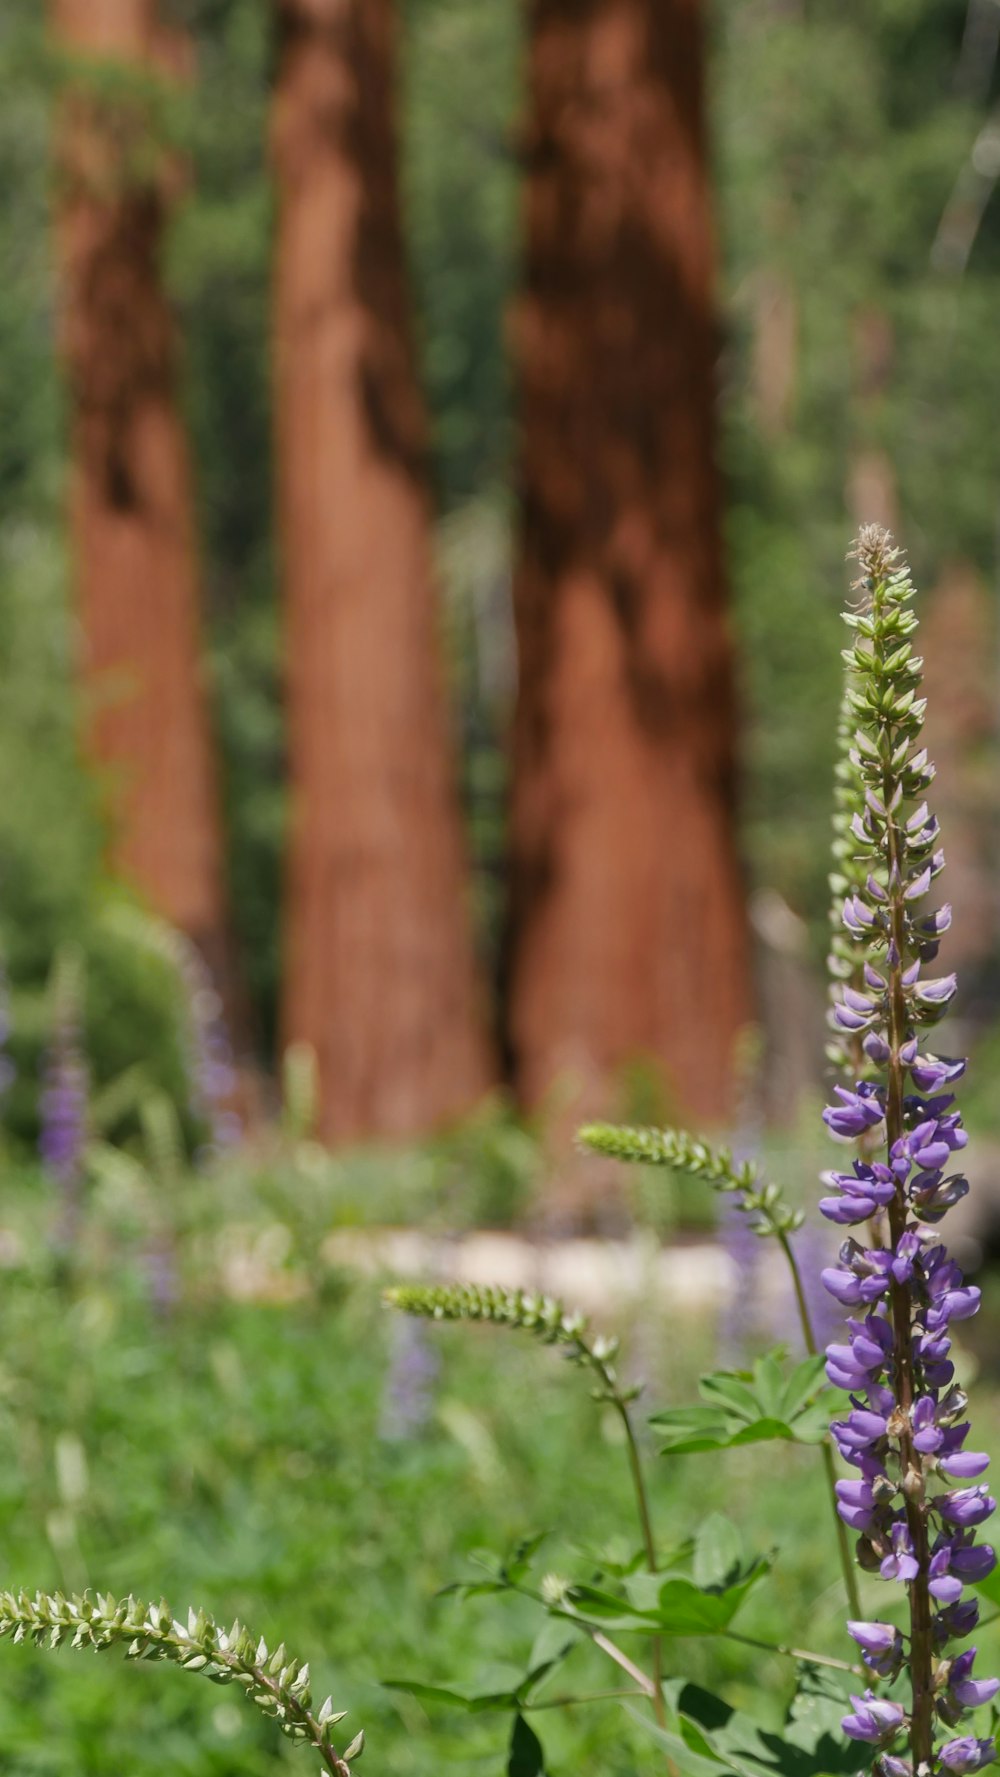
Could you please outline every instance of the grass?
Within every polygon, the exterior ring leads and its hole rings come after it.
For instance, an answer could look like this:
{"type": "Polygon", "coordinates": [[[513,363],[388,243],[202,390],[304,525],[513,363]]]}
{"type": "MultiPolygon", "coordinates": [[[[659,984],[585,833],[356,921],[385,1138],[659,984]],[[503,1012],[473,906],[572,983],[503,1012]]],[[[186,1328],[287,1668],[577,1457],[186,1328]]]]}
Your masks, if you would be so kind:
{"type": "MultiPolygon", "coordinates": [[[[467,1681],[492,1662],[525,1661],[541,1617],[525,1600],[438,1598],[484,1547],[503,1551],[531,1531],[547,1531],[540,1569],[585,1576],[597,1550],[636,1543],[620,1432],[557,1353],[498,1329],[430,1328],[441,1364],[431,1419],[420,1435],[392,1443],[379,1434],[392,1327],[377,1284],[336,1276],[314,1261],[324,1206],[302,1201],[275,1249],[300,1288],[277,1291],[288,1300],[236,1302],[225,1293],[215,1261],[239,1202],[237,1174],[223,1187],[202,1179],[177,1200],[187,1254],[181,1303],[169,1320],[154,1315],[120,1200],[95,1199],[74,1283],[53,1282],[39,1235],[46,1209],[38,1175],[9,1175],[5,1211],[7,1266],[0,1289],[0,1573],[4,1584],[164,1595],[178,1612],[194,1601],[226,1620],[235,1615],[313,1665],[315,1695],[328,1692],[369,1735],[365,1767],[406,1777],[455,1765],[468,1772],[498,1773],[510,1724],[499,1716],[454,1714],[381,1687],[381,1678],[467,1681]]],[[[118,1655],[44,1654],[0,1644],[0,1772],[23,1777],[105,1777],[110,1770],[134,1777],[255,1777],[311,1762],[233,1696],[158,1667],[124,1669],[118,1655]]],[[[663,1545],[675,1546],[713,1509],[738,1520],[749,1552],[782,1546],[773,1574],[746,1606],[739,1628],[766,1641],[792,1640],[843,1656],[842,1603],[816,1452],[769,1445],[712,1458],[649,1459],[653,1507],[663,1545]]],[[[535,1716],[554,1774],[587,1769],[617,1777],[660,1769],[658,1752],[614,1703],[535,1716]]],[[[667,1672],[685,1672],[776,1726],[794,1682],[791,1662],[727,1640],[667,1643],[667,1672]]],[[[647,1369],[649,1407],[689,1402],[698,1370],[713,1362],[713,1314],[678,1323],[664,1301],[623,1331],[647,1369]]],[[[557,1689],[588,1693],[617,1682],[598,1654],[582,1646],[559,1676],[557,1689]]],[[[283,1227],[280,1199],[247,1191],[241,1213],[267,1230],[283,1227]]],[[[977,1427],[996,1425],[995,1395],[979,1405],[977,1427]]]]}

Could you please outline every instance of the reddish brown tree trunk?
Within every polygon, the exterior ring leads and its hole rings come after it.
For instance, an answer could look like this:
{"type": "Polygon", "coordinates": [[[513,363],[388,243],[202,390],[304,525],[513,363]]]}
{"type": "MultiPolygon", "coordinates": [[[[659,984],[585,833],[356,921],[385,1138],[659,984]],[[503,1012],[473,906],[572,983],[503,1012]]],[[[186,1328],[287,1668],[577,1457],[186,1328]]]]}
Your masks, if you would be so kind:
{"type": "Polygon", "coordinates": [[[747,941],[734,811],[734,694],[714,457],[712,248],[703,110],[701,21],[698,0],[530,0],[530,105],[527,144],[527,261],[516,335],[521,383],[523,529],[515,595],[520,661],[512,810],[513,901],[510,1030],[521,1090],[531,1104],[562,1074],[574,1077],[585,1100],[599,1104],[615,1069],[633,1055],[656,1059],[683,1111],[712,1119],[728,1110],[734,1038],[748,1016],[747,941]]]}
{"type": "Polygon", "coordinates": [[[147,96],[158,78],[179,70],[185,45],[159,30],[155,0],[52,0],[51,16],[58,43],[75,56],[62,108],[58,173],[62,344],[70,390],[73,446],[72,525],[84,675],[89,697],[89,745],[104,774],[112,812],[115,864],[159,912],[195,940],[224,986],[228,979],[222,840],[211,736],[201,675],[199,584],[188,451],[175,400],[175,330],[160,275],[160,254],[175,170],[152,136],[147,96]],[[111,86],[101,69],[131,70],[135,81],[111,86]]]}
{"type": "Polygon", "coordinates": [[[410,337],[394,136],[393,8],[389,0],[276,0],[280,34],[273,132],[280,212],[275,323],[281,527],[287,621],[287,676],[293,809],[286,905],[285,1038],[308,1041],[319,1057],[325,1135],[410,1134],[469,1107],[490,1080],[475,977],[459,812],[452,779],[431,567],[424,418],[410,337]]]}

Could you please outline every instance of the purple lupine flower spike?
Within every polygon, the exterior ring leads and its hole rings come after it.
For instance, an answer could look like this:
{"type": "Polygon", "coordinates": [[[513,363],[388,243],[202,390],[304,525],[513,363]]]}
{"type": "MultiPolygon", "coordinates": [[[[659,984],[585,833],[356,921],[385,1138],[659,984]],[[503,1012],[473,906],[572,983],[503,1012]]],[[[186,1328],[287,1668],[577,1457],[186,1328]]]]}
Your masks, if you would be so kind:
{"type": "Polygon", "coordinates": [[[400,1442],[412,1439],[422,1431],[432,1417],[434,1388],[439,1374],[439,1360],[435,1349],[428,1340],[424,1323],[402,1315],[393,1321],[390,1361],[383,1388],[378,1434],[385,1442],[400,1442]]]}
{"type": "Polygon", "coordinates": [[[720,1218],[720,1231],[723,1247],[731,1268],[731,1276],[718,1334],[719,1360],[724,1365],[744,1362],[755,1327],[755,1317],[759,1304],[759,1272],[761,1243],[742,1204],[735,1199],[726,1199],[720,1218]]]}
{"type": "Polygon", "coordinates": [[[918,742],[923,718],[909,576],[887,534],[869,526],[857,543],[864,604],[846,619],[854,631],[847,696],[858,730],[849,758],[857,800],[849,826],[841,812],[840,874],[850,885],[843,907],[844,939],[836,950],[833,1056],[848,1068],[848,1082],[837,1086],[823,1118],[834,1137],[860,1144],[856,1160],[825,1174],[821,1213],[838,1227],[853,1230],[821,1277],[832,1298],[850,1311],[845,1334],[827,1346],[827,1376],[851,1394],[850,1408],[832,1426],[833,1441],[854,1474],[836,1484],[838,1512],[859,1535],[859,1557],[867,1570],[905,1588],[910,1614],[908,1643],[894,1626],[880,1621],[849,1623],[869,1673],[890,1681],[907,1664],[912,1690],[910,1709],[866,1691],[842,1722],[847,1735],[879,1747],[879,1777],[975,1772],[994,1758],[994,1742],[963,1734],[936,1745],[937,1723],[956,1726],[966,1710],[993,1700],[1000,1682],[972,1676],[975,1649],[947,1658],[948,1643],[973,1631],[979,1610],[963,1589],[992,1570],[996,1556],[975,1538],[996,1504],[980,1477],[988,1463],[981,1451],[967,1451],[966,1397],[954,1383],[951,1326],[976,1314],[980,1300],[938,1238],[937,1225],[968,1188],[959,1163],[967,1138],[951,1091],[966,1062],[927,1051],[923,1032],[941,1017],[957,990],[954,975],[925,976],[951,920],[950,907],[931,912],[921,905],[943,866],[936,823],[924,799],[934,771],[918,742]],[[909,1759],[895,1742],[906,1733],[909,1759]]]}
{"type": "Polygon", "coordinates": [[[243,1133],[242,1122],[234,1107],[234,1097],[237,1079],[233,1050],[221,997],[215,987],[208,967],[197,947],[180,934],[176,934],[175,956],[188,1011],[187,1055],[186,1060],[191,1110],[198,1119],[209,1124],[210,1152],[218,1153],[237,1145],[243,1133]]]}
{"type": "Polygon", "coordinates": [[[65,959],[57,971],[55,1008],[49,1045],[43,1062],[43,1079],[39,1102],[40,1124],[38,1153],[56,1185],[59,1201],[53,1243],[58,1254],[65,1256],[71,1252],[78,1234],[83,1175],[83,1159],[87,1135],[88,1071],[81,1040],[76,959],[65,959]]]}

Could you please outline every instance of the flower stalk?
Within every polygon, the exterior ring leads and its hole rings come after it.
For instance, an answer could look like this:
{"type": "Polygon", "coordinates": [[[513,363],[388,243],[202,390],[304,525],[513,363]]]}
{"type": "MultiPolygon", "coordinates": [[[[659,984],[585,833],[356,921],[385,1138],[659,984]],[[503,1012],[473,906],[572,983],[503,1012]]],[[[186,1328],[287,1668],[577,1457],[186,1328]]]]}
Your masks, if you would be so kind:
{"type": "Polygon", "coordinates": [[[867,1226],[867,1245],[850,1236],[822,1279],[833,1297],[856,1313],[848,1322],[848,1341],[827,1347],[827,1376],[850,1394],[850,1412],[831,1427],[839,1452],[860,1478],[837,1481],[838,1509],[845,1524],[858,1531],[857,1558],[864,1569],[906,1586],[909,1634],[883,1621],[848,1624],[871,1677],[891,1683],[905,1671],[909,1678],[909,1708],[868,1688],[843,1722],[847,1735],[874,1746],[880,1777],[974,1772],[995,1758],[994,1741],[965,1734],[938,1742],[939,1729],[956,1727],[966,1711],[996,1695],[1000,1681],[972,1679],[975,1647],[950,1657],[948,1644],[973,1632],[979,1605],[962,1590],[996,1564],[992,1547],[976,1544],[976,1529],[996,1508],[984,1485],[954,1485],[976,1479],[988,1465],[985,1455],[966,1450],[965,1394],[955,1386],[949,1327],[979,1309],[979,1290],[969,1286],[934,1231],[946,1212],[969,1188],[962,1174],[947,1170],[968,1140],[949,1089],[966,1063],[921,1051],[921,1031],[941,1018],[956,991],[954,976],[925,977],[952,917],[947,906],[925,913],[922,903],[944,864],[937,821],[923,799],[935,772],[920,741],[924,713],[909,573],[887,532],[868,526],[857,541],[862,607],[846,616],[855,640],[847,654],[847,700],[856,724],[849,756],[858,803],[850,819],[851,855],[838,860],[847,879],[841,917],[856,960],[850,968],[838,944],[833,1020],[846,1077],[823,1117],[834,1136],[860,1145],[851,1169],[824,1175],[833,1192],[819,1206],[841,1228],[867,1226]]]}
{"type": "Polygon", "coordinates": [[[167,1604],[145,1604],[132,1597],[118,1601],[108,1597],[0,1591],[0,1636],[55,1649],[65,1645],[99,1651],[121,1645],[130,1660],[165,1660],[219,1684],[235,1684],[258,1710],[276,1722],[291,1740],[314,1747],[330,1777],[350,1777],[350,1761],[360,1755],[365,1742],[361,1732],[341,1754],[331,1736],[345,1713],[335,1711],[330,1697],[316,1710],[310,1694],[309,1667],[291,1658],[283,1644],[272,1650],[237,1621],[227,1633],[207,1613],[190,1611],[186,1621],[175,1620],[167,1604]]]}
{"type": "MultiPolygon", "coordinates": [[[[567,1312],[556,1299],[498,1287],[400,1285],[385,1292],[387,1304],[409,1315],[441,1321],[484,1321],[529,1331],[546,1343],[561,1346],[570,1361],[592,1372],[595,1379],[594,1398],[611,1406],[622,1426],[647,1569],[654,1574],[658,1569],[658,1553],[641,1455],[630,1408],[640,1392],[640,1387],[623,1385],[614,1366],[619,1342],[604,1336],[589,1338],[586,1318],[578,1312],[567,1312]]],[[[651,1648],[653,1672],[649,1693],[658,1723],[665,1725],[661,1637],[653,1635],[651,1648]]],[[[609,1652],[605,1640],[594,1636],[596,1643],[609,1652]]],[[[636,1677],[637,1669],[628,1666],[630,1676],[636,1677]]],[[[612,1657],[620,1662],[617,1649],[612,1657]]]]}

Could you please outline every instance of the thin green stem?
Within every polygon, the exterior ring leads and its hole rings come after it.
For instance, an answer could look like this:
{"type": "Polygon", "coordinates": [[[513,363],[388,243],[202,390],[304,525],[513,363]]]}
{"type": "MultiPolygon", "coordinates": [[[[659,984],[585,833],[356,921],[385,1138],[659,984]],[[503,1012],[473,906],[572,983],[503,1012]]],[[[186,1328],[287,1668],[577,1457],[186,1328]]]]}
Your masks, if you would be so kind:
{"type": "MultiPolygon", "coordinates": [[[[851,1617],[856,1620],[861,1617],[861,1605],[856,1573],[846,1528],[837,1508],[836,1475],[832,1449],[825,1439],[820,1451],[836,1529],[839,1556],[851,1617]]],[[[779,1244],[789,1267],[806,1350],[811,1357],[817,1354],[817,1344],[799,1267],[787,1231],[778,1233],[779,1244]]]]}
{"type": "Polygon", "coordinates": [[[581,1624],[596,1646],[633,1679],[640,1688],[643,1694],[652,1700],[654,1695],[653,1681],[625,1653],[620,1647],[601,1631],[585,1624],[581,1624]]]}
{"type": "Polygon", "coordinates": [[[838,1658],[783,1644],[776,1644],[729,1629],[722,1632],[725,1638],[765,1651],[802,1661],[850,1673],[859,1677],[864,1675],[864,1668],[838,1658]]]}
{"type": "MultiPolygon", "coordinates": [[[[625,1432],[630,1471],[633,1482],[639,1519],[641,1527],[648,1569],[652,1574],[657,1572],[657,1554],[648,1495],[635,1430],[626,1404],[618,1397],[614,1402],[625,1432]]],[[[653,1700],[654,1709],[659,1725],[666,1727],[666,1711],[662,1693],[663,1675],[662,1638],[656,1634],[652,1639],[651,1649],[655,1692],[653,1700]]]]}
{"type": "Polygon", "coordinates": [[[611,1700],[643,1698],[649,1693],[638,1689],[619,1688],[581,1695],[563,1695],[548,1699],[526,1701],[521,1704],[522,1712],[586,1705],[611,1700]]]}

